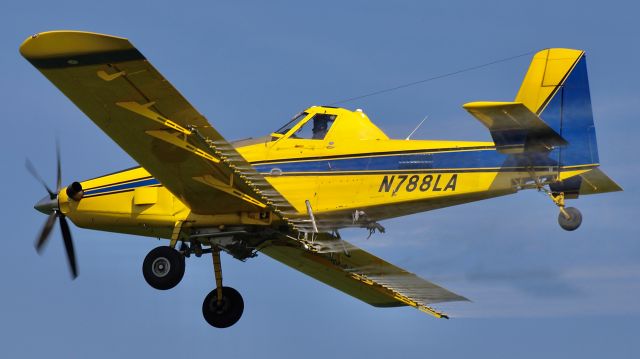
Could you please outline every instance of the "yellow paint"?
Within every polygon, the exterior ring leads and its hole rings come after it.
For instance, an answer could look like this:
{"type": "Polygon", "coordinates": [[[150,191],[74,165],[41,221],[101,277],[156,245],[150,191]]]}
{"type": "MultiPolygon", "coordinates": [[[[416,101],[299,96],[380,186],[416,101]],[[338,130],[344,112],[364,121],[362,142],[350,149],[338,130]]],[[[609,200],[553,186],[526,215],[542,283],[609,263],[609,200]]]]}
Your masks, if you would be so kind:
{"type": "Polygon", "coordinates": [[[564,171],[561,172],[558,177],[558,180],[562,181],[572,177],[580,175],[587,172],[591,170],[590,168],[586,168],[588,169],[584,169],[572,170],[568,169],[564,171]]]}
{"type": "Polygon", "coordinates": [[[534,113],[540,114],[549,100],[555,92],[565,77],[583,55],[583,51],[579,50],[556,48],[543,50],[535,54],[517,95],[514,102],[520,102],[524,104],[534,113]]]}
{"type": "Polygon", "coordinates": [[[133,48],[127,39],[113,36],[89,32],[75,31],[50,31],[40,33],[31,37],[24,41],[20,48],[20,52],[25,58],[36,59],[49,58],[52,54],[59,55],[65,55],[88,54],[99,52],[110,51],[127,50],[133,48]],[[45,41],[29,41],[36,37],[45,41]]]}
{"type": "Polygon", "coordinates": [[[146,118],[186,135],[190,135],[192,133],[190,130],[186,129],[172,121],[153,111],[148,108],[155,104],[152,102],[146,105],[142,105],[136,102],[117,102],[116,105],[138,114],[146,118]]]}
{"type": "Polygon", "coordinates": [[[159,191],[157,187],[140,187],[134,189],[134,197],[133,201],[135,206],[148,205],[152,205],[158,202],[158,191],[159,191]]]}
{"type": "Polygon", "coordinates": [[[281,159],[294,158],[303,159],[308,157],[345,155],[363,153],[396,151],[423,150],[449,148],[456,150],[462,150],[469,147],[493,146],[493,142],[475,141],[418,140],[409,140],[389,139],[387,135],[374,125],[364,112],[352,111],[341,108],[330,108],[315,106],[304,111],[309,114],[288,132],[283,135],[272,134],[274,141],[256,144],[237,149],[249,162],[271,160],[275,162],[281,159]],[[337,114],[337,119],[323,140],[309,140],[290,137],[317,113],[337,114]]]}
{"type": "Polygon", "coordinates": [[[209,175],[205,175],[198,177],[193,177],[194,180],[204,183],[212,187],[229,194],[242,200],[256,205],[261,208],[265,208],[267,206],[265,204],[237,190],[233,187],[232,178],[229,183],[224,183],[209,175]]]}
{"type": "Polygon", "coordinates": [[[173,145],[188,151],[198,156],[206,159],[214,163],[219,163],[220,160],[200,149],[193,146],[187,142],[183,139],[179,138],[180,134],[178,133],[170,133],[166,131],[162,130],[150,130],[145,132],[146,134],[164,141],[169,144],[173,145]]]}
{"type": "Polygon", "coordinates": [[[183,220],[179,220],[174,223],[174,226],[170,240],[170,247],[175,248],[177,241],[180,239],[184,222],[183,220]]]}
{"type": "MultiPolygon", "coordinates": [[[[176,197],[163,186],[145,186],[121,192],[115,191],[99,195],[89,195],[77,202],[70,200],[67,196],[64,187],[59,193],[59,202],[62,212],[69,216],[76,225],[87,228],[170,239],[174,225],[178,221],[185,221],[184,227],[203,226],[214,226],[234,224],[265,225],[270,224],[271,218],[261,219],[258,213],[237,212],[220,215],[196,215],[176,197]]],[[[92,190],[106,188],[115,184],[123,183],[151,178],[149,173],[141,167],[81,182],[86,194],[92,190]]]]}

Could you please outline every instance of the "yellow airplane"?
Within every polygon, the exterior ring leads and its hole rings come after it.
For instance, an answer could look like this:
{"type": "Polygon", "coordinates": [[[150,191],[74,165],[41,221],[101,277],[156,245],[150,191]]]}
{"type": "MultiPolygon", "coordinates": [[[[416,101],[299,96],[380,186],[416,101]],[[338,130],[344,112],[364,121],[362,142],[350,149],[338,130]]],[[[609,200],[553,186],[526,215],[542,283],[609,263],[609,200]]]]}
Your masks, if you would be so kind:
{"type": "Polygon", "coordinates": [[[338,230],[352,226],[384,233],[381,220],[515,193],[523,189],[543,190],[559,209],[558,222],[565,230],[576,230],[583,219],[577,208],[565,207],[565,199],[622,189],[599,169],[599,165],[584,51],[568,49],[547,49],[536,53],[514,102],[472,102],[462,106],[488,129],[494,142],[389,139],[360,109],[354,111],[327,106],[311,106],[266,137],[228,142],[148,61],[126,38],[76,31],[49,31],[31,36],[20,46],[20,53],[141,166],[62,187],[59,160],[56,191],[49,189],[30,163],[28,168],[50,193],[34,207],[49,216],[35,246],[40,251],[58,218],[74,279],[78,272],[67,217],[78,227],[168,239],[168,245],[152,249],[144,260],[142,270],[147,283],[160,291],[175,287],[183,277],[186,257],[212,253],[216,287],[205,299],[202,308],[204,318],[213,327],[226,328],[239,321],[245,305],[239,292],[223,285],[220,258],[221,250],[242,261],[261,253],[376,307],[411,306],[439,318],[449,318],[430,305],[467,299],[395,266],[341,239],[338,230]]]}

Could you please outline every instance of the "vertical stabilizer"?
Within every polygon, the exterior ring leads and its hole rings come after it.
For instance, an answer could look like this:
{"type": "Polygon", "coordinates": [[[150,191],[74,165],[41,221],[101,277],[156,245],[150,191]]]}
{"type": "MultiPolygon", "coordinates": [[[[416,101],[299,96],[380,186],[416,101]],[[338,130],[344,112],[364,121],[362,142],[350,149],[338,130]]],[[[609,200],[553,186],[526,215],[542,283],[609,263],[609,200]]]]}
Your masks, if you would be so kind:
{"type": "Polygon", "coordinates": [[[567,166],[591,164],[598,164],[598,156],[586,64],[586,57],[584,51],[569,49],[554,48],[540,51],[534,57],[516,97],[514,101],[522,103],[539,117],[568,142],[567,145],[553,151],[550,157],[556,159],[561,166],[567,166]]]}

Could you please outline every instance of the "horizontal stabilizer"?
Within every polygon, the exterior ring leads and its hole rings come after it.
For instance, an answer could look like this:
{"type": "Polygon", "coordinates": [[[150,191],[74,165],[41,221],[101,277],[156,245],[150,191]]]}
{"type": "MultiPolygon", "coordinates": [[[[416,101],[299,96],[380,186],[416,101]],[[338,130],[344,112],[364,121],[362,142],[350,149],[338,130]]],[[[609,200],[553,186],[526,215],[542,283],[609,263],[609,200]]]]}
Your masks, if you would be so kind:
{"type": "Polygon", "coordinates": [[[566,141],[533,112],[520,102],[472,102],[462,105],[466,110],[488,128],[498,151],[505,153],[517,153],[541,151],[550,151],[555,147],[567,145],[566,141]]]}
{"type": "Polygon", "coordinates": [[[582,182],[579,190],[580,195],[585,195],[619,191],[623,190],[617,183],[610,178],[600,169],[596,168],[580,175],[582,182]]]}
{"type": "Polygon", "coordinates": [[[622,191],[622,188],[598,168],[594,168],[579,173],[550,184],[551,191],[555,193],[564,193],[566,198],[578,198],[579,195],[586,195],[610,192],[622,191]]]}

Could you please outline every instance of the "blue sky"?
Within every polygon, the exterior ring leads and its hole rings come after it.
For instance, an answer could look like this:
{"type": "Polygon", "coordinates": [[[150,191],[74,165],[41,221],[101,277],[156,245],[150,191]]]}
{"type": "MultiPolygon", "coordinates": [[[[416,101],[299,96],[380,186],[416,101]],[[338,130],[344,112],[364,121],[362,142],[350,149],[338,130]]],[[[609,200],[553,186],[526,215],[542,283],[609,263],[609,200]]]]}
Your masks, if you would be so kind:
{"type": "MultiPolygon", "coordinates": [[[[1,209],[5,240],[0,262],[4,280],[0,300],[0,355],[4,357],[112,357],[153,356],[316,357],[512,357],[636,358],[640,350],[637,333],[640,316],[640,231],[635,223],[639,212],[637,148],[639,90],[637,6],[628,1],[543,1],[529,2],[421,1],[223,2],[34,1],[3,3],[0,26],[3,120],[4,205],[1,209]],[[334,101],[546,47],[568,47],[586,49],[600,157],[604,170],[626,189],[624,193],[585,197],[571,204],[581,208],[585,223],[574,233],[563,232],[556,223],[557,208],[541,194],[532,192],[386,221],[388,233],[366,240],[364,231],[347,231],[343,236],[379,256],[468,297],[474,302],[440,306],[455,318],[449,321],[436,320],[409,308],[375,309],[262,256],[245,263],[223,257],[225,282],[242,292],[246,306],[242,321],[228,330],[214,330],[201,319],[201,301],[214,285],[210,258],[188,259],[185,280],[172,291],[156,292],[144,282],[140,269],[145,253],[161,243],[152,239],[73,228],[81,276],[71,282],[58,232],[40,257],[33,251],[33,240],[46,218],[31,208],[45,193],[23,168],[27,156],[53,184],[55,135],[62,142],[64,182],[86,179],[134,165],[133,161],[27,62],[19,56],[18,47],[29,34],[54,29],[79,29],[128,37],[228,140],[264,135],[307,106],[334,101]]],[[[515,95],[530,60],[524,58],[347,104],[348,108],[362,108],[391,137],[405,137],[427,113],[430,117],[414,138],[489,140],[489,133],[460,107],[463,103],[478,100],[510,101],[515,95]]]]}

